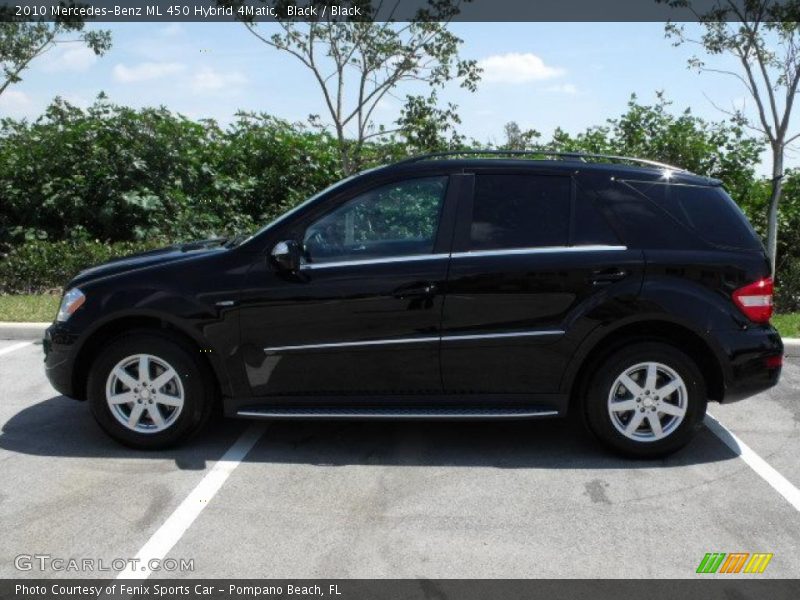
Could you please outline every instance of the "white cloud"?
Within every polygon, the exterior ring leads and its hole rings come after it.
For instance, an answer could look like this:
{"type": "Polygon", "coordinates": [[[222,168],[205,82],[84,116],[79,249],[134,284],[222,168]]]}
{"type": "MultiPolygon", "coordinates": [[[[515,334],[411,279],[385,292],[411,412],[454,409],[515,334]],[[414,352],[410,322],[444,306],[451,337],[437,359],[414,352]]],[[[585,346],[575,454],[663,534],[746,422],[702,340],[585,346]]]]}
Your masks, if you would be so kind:
{"type": "Polygon", "coordinates": [[[42,63],[43,70],[48,72],[75,71],[80,72],[88,70],[97,60],[97,55],[89,48],[83,45],[79,46],[66,47],[63,51],[50,57],[42,63]]]}
{"type": "Polygon", "coordinates": [[[493,55],[479,61],[479,66],[483,68],[483,80],[488,82],[509,83],[516,84],[551,79],[565,74],[563,69],[546,65],[542,59],[533,53],[507,53],[500,55],[493,55]]]}
{"type": "Polygon", "coordinates": [[[172,23],[160,30],[161,35],[168,37],[172,37],[176,36],[181,35],[185,32],[184,27],[179,23],[172,23]]]}
{"type": "Polygon", "coordinates": [[[180,72],[184,70],[185,66],[181,63],[169,62],[145,62],[129,67],[123,64],[117,64],[113,70],[113,76],[116,81],[123,83],[135,83],[163,78],[180,72]]]}
{"type": "Polygon", "coordinates": [[[34,103],[28,95],[21,91],[9,88],[0,97],[0,113],[5,115],[17,117],[26,116],[30,113],[34,103]]]}
{"type": "Polygon", "coordinates": [[[388,112],[398,112],[400,109],[400,105],[396,102],[386,98],[382,98],[376,105],[376,109],[379,111],[388,112]]]}
{"type": "Polygon", "coordinates": [[[567,94],[570,95],[574,95],[578,93],[578,89],[574,84],[568,83],[564,83],[550,86],[546,88],[546,91],[550,92],[567,94]]]}
{"type": "Polygon", "coordinates": [[[191,84],[192,89],[196,92],[218,91],[223,89],[235,87],[243,85],[247,81],[244,75],[239,72],[235,71],[227,73],[222,73],[210,67],[204,67],[193,76],[191,84]]]}

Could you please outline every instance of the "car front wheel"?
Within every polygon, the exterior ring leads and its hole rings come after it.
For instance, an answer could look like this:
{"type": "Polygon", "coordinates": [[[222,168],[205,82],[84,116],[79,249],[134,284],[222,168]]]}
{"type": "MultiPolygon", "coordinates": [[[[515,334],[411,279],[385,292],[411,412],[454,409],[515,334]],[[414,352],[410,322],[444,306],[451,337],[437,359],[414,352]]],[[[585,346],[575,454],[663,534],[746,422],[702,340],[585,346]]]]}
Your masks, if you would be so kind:
{"type": "Polygon", "coordinates": [[[203,375],[204,371],[189,347],[171,338],[149,333],[136,333],[122,336],[114,341],[100,353],[91,369],[88,382],[88,395],[93,415],[100,425],[110,436],[126,445],[143,449],[157,449],[171,446],[185,439],[198,429],[208,417],[213,401],[213,388],[203,375]]]}

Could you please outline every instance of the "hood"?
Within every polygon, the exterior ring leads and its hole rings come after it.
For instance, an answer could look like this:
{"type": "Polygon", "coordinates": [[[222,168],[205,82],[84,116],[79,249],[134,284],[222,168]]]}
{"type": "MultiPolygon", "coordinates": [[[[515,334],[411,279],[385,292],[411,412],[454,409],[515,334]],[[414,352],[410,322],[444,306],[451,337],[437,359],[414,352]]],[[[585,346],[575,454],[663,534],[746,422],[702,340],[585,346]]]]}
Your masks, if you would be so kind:
{"type": "Polygon", "coordinates": [[[113,259],[81,271],[70,282],[67,288],[75,287],[90,281],[139,269],[146,268],[217,253],[225,251],[224,244],[226,240],[222,238],[174,245],[113,259]]]}

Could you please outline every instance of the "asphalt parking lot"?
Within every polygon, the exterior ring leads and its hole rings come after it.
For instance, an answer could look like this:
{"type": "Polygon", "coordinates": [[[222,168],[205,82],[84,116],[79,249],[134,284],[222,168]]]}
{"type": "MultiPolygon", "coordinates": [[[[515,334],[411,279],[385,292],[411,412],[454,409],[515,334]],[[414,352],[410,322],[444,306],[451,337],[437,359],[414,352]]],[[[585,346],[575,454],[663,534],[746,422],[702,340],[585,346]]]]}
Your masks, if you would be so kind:
{"type": "Polygon", "coordinates": [[[660,462],[629,461],[606,453],[573,420],[481,423],[277,422],[254,425],[240,420],[216,423],[186,446],[169,452],[147,453],[122,448],[98,430],[86,405],[57,395],[43,375],[41,346],[0,340],[0,523],[0,577],[110,577],[107,571],[17,570],[15,557],[33,554],[101,561],[108,567],[116,559],[159,554],[194,561],[194,570],[154,573],[153,577],[366,578],[691,577],[706,552],[767,552],[775,554],[762,577],[796,577],[800,571],[800,504],[792,502],[800,481],[800,347],[787,347],[787,361],[779,388],[731,406],[709,405],[719,423],[749,447],[746,461],[709,428],[679,454],[660,462]]]}

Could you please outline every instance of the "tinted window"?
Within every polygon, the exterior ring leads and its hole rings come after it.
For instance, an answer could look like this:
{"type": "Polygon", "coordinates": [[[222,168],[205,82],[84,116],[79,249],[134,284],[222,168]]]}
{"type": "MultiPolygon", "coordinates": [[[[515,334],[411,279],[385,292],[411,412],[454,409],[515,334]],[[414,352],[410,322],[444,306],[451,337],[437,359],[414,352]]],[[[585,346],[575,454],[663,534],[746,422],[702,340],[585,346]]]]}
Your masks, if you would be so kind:
{"type": "Polygon", "coordinates": [[[717,246],[748,249],[761,249],[760,241],[740,209],[721,187],[698,186],[678,184],[666,184],[635,182],[629,184],[643,193],[681,223],[691,229],[708,242],[717,246]]]}
{"type": "Polygon", "coordinates": [[[473,212],[470,236],[472,249],[486,249],[560,246],[568,244],[570,209],[570,181],[569,177],[517,175],[487,175],[476,176],[473,212]]]}
{"type": "Polygon", "coordinates": [[[308,227],[304,236],[304,248],[308,259],[312,262],[325,262],[431,253],[433,248],[441,207],[447,184],[447,176],[407,180],[380,187],[358,195],[332,211],[308,227]]]}
{"type": "Polygon", "coordinates": [[[582,188],[578,185],[578,191],[574,208],[574,231],[571,243],[575,245],[618,245],[620,241],[590,195],[583,192],[582,188]]]}
{"type": "Polygon", "coordinates": [[[589,178],[604,215],[608,214],[619,231],[622,243],[631,248],[666,249],[699,249],[705,247],[705,243],[684,226],[669,217],[656,204],[621,181],[598,175],[589,178]]]}

